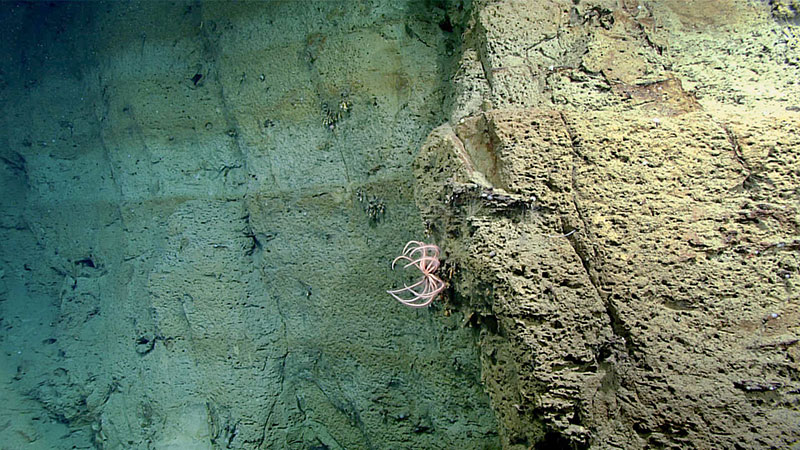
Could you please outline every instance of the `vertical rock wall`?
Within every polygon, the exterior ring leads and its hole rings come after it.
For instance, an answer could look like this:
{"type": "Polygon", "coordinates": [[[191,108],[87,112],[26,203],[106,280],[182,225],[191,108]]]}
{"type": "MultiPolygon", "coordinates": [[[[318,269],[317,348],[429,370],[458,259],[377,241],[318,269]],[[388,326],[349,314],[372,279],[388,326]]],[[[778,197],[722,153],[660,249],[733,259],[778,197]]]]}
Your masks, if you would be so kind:
{"type": "Polygon", "coordinates": [[[412,311],[393,301],[384,291],[402,281],[388,264],[408,240],[422,236],[421,220],[413,201],[412,158],[426,134],[442,120],[449,53],[460,44],[445,9],[428,2],[276,2],[221,2],[42,4],[4,5],[3,96],[2,170],[3,200],[3,355],[4,396],[16,396],[19,408],[0,420],[3,444],[114,448],[395,448],[498,447],[497,426],[481,383],[475,333],[439,311],[412,311]]]}
{"type": "Polygon", "coordinates": [[[453,293],[447,304],[468,324],[479,330],[483,379],[498,417],[504,448],[782,448],[798,442],[798,360],[798,183],[800,143],[793,132],[798,126],[798,29],[779,15],[779,6],[752,2],[522,1],[477,3],[468,29],[461,64],[454,77],[455,91],[450,122],[431,132],[416,161],[416,199],[431,232],[444,250],[453,293]]]}

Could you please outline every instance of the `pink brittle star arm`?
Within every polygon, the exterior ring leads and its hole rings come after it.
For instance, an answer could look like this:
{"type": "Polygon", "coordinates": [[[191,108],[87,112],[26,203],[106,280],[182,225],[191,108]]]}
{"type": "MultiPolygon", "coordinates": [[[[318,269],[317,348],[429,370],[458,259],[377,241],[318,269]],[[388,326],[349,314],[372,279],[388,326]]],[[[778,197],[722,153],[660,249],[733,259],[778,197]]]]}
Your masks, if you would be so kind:
{"type": "Polygon", "coordinates": [[[416,301],[425,292],[425,288],[423,286],[423,293],[419,293],[413,289],[426,283],[427,279],[423,277],[423,279],[414,284],[410,286],[404,284],[404,288],[393,290],[388,290],[387,292],[400,302],[406,304],[410,302],[416,301]],[[408,292],[414,295],[414,297],[410,299],[404,299],[399,295],[405,292],[408,292]]]}
{"type": "Polygon", "coordinates": [[[430,273],[435,271],[439,266],[439,260],[434,258],[430,256],[422,256],[415,260],[412,260],[403,267],[406,268],[413,265],[417,267],[424,273],[430,273]]]}
{"type": "Polygon", "coordinates": [[[442,280],[434,275],[427,275],[420,281],[410,286],[405,286],[404,288],[390,291],[386,291],[400,302],[411,307],[423,307],[429,305],[444,288],[445,284],[442,280]],[[399,295],[405,292],[413,294],[413,298],[404,298],[399,295]],[[421,291],[415,290],[419,285],[424,285],[421,291]],[[419,304],[418,301],[424,301],[419,304]]]}
{"type": "Polygon", "coordinates": [[[405,304],[411,307],[423,307],[429,305],[444,288],[445,286],[444,282],[437,277],[431,276],[426,278],[425,287],[422,294],[418,296],[418,300],[424,300],[423,303],[413,303],[406,302],[405,304]]]}
{"type": "Polygon", "coordinates": [[[418,241],[409,241],[405,246],[401,255],[394,259],[391,266],[393,270],[399,260],[409,261],[404,265],[404,269],[413,266],[417,267],[423,275],[421,280],[409,286],[405,284],[403,288],[386,291],[395,299],[407,306],[417,308],[427,306],[442,292],[446,285],[440,278],[434,275],[440,266],[440,248],[434,244],[428,244],[418,241]],[[409,294],[411,298],[404,298],[409,294]]]}
{"type": "Polygon", "coordinates": [[[412,249],[404,253],[403,257],[411,262],[405,265],[405,268],[415,264],[422,272],[426,274],[435,272],[438,268],[440,264],[439,258],[440,250],[438,246],[431,244],[425,244],[412,249]],[[411,256],[418,252],[422,253],[416,260],[412,260],[411,256]]]}
{"type": "MultiPolygon", "coordinates": [[[[403,254],[410,257],[415,253],[420,252],[423,256],[427,255],[428,250],[433,254],[427,256],[438,258],[440,251],[439,247],[434,244],[430,244],[418,243],[417,247],[409,248],[408,244],[404,249],[403,254]]],[[[417,241],[411,241],[415,243],[417,241]]]]}

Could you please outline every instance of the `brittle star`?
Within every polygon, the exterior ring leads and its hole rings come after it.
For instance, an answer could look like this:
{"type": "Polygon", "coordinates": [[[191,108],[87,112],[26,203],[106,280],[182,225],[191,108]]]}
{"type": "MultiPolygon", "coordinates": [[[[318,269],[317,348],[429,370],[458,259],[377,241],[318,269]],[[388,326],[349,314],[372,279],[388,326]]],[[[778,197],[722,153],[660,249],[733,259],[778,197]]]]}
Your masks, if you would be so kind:
{"type": "Polygon", "coordinates": [[[439,293],[443,291],[445,284],[435,273],[440,265],[439,255],[441,250],[438,246],[418,241],[409,241],[404,248],[402,254],[392,261],[392,270],[400,259],[409,261],[404,267],[416,266],[422,273],[423,279],[409,286],[404,284],[404,288],[386,291],[404,305],[414,308],[421,308],[429,305],[439,293]],[[412,297],[407,298],[406,292],[412,297]]]}

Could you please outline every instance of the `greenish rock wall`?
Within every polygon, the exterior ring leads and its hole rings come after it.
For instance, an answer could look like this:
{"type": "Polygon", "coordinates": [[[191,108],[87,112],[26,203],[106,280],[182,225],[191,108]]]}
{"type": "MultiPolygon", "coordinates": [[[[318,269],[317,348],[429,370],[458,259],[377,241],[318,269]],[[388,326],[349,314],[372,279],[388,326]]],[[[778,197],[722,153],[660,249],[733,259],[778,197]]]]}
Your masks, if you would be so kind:
{"type": "Polygon", "coordinates": [[[413,200],[411,162],[425,136],[446,115],[451,60],[459,44],[459,28],[465,5],[430,2],[276,2],[219,2],[44,4],[4,5],[2,175],[2,198],[3,391],[20,409],[0,417],[2,440],[12,445],[179,449],[206,448],[499,448],[494,414],[481,385],[476,333],[437,307],[423,311],[407,309],[384,292],[403,280],[389,265],[408,240],[423,237],[424,227],[413,200]]]}

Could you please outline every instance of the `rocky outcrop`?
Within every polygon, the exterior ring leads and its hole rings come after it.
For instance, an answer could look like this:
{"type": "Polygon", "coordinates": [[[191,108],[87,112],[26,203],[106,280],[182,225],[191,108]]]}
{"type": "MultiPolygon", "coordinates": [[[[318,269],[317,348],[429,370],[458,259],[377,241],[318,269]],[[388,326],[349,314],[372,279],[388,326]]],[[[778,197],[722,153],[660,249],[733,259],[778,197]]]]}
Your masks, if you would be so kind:
{"type": "Polygon", "coordinates": [[[745,31],[784,44],[794,31],[772,21],[766,8],[714,1],[728,16],[713,15],[710,3],[696,2],[690,8],[667,2],[660,6],[634,2],[551,2],[544,7],[506,1],[477,6],[466,42],[451,121],[432,132],[416,160],[416,199],[431,232],[445,251],[453,293],[449,307],[460,312],[465,324],[480,329],[483,378],[499,420],[504,448],[738,448],[774,448],[796,443],[800,386],[798,279],[798,201],[800,140],[791,133],[800,123],[796,105],[775,94],[798,72],[789,46],[782,57],[745,52],[735,41],[745,31]],[[722,74],[715,66],[696,67],[703,58],[714,58],[722,68],[749,64],[761,77],[758,95],[747,89],[753,82],[735,71],[722,74]],[[702,55],[686,43],[720,39],[702,55]],[[702,30],[708,37],[687,37],[689,28],[702,30]]]}
{"type": "Polygon", "coordinates": [[[0,394],[11,406],[0,411],[0,441],[4,447],[204,448],[736,448],[784,447],[798,439],[798,214],[798,126],[800,58],[795,1],[663,0],[408,2],[297,2],[3,3],[0,12],[0,112],[0,187],[0,394]],[[425,236],[419,211],[446,257],[439,273],[451,286],[429,309],[409,310],[385,293],[406,281],[389,264],[407,241],[425,236]]]}

